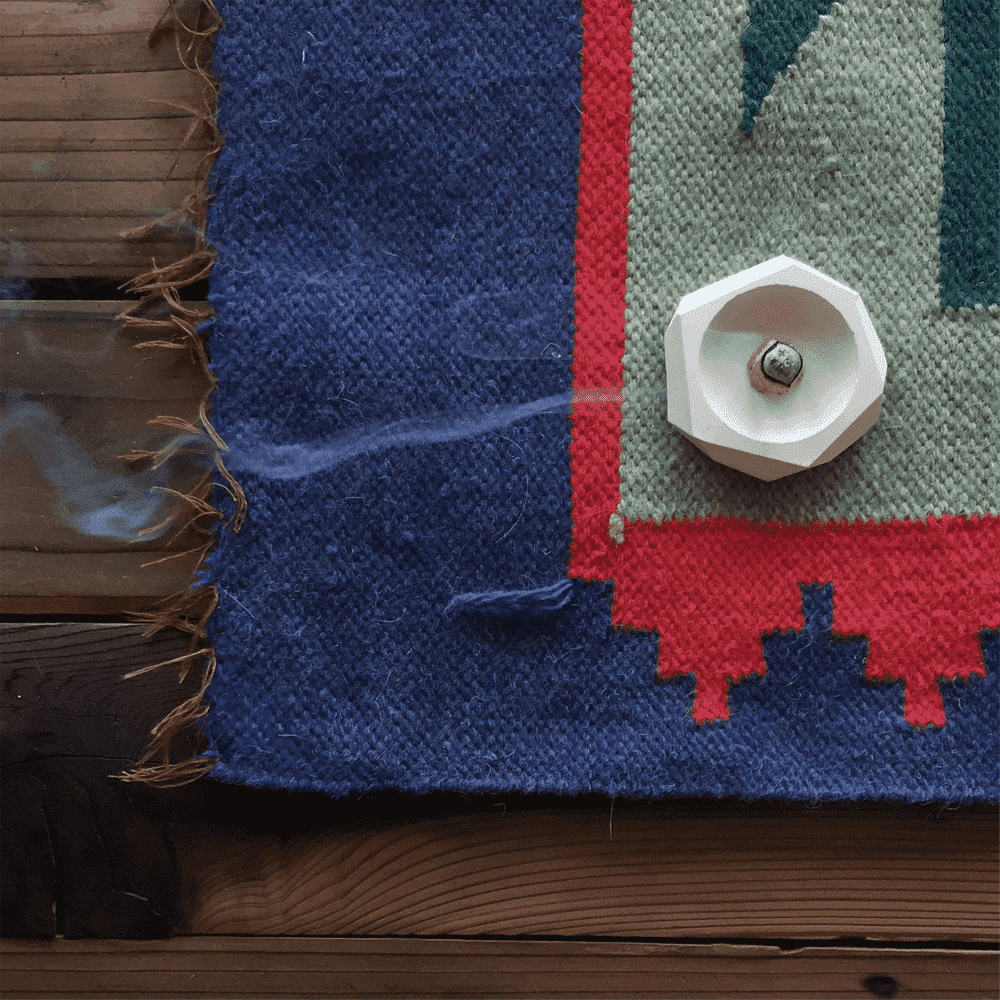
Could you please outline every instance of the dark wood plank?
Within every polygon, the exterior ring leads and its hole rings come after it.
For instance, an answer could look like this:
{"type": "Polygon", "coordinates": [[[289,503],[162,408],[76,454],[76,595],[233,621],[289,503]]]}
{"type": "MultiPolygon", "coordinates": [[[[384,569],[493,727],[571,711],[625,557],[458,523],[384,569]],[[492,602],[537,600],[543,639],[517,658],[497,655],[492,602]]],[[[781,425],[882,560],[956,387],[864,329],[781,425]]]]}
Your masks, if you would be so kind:
{"type": "MultiPolygon", "coordinates": [[[[175,923],[176,865],[171,847],[164,834],[164,824],[148,817],[143,803],[157,794],[151,789],[136,789],[112,777],[118,768],[130,767],[135,761],[126,757],[96,758],[85,756],[59,759],[54,757],[20,766],[42,784],[43,811],[50,834],[57,876],[55,905],[58,931],[67,938],[168,937],[175,923]]],[[[16,804],[8,801],[6,808],[17,808],[16,804]]]]}
{"type": "MultiPolygon", "coordinates": [[[[122,234],[135,229],[138,220],[134,217],[112,216],[90,216],[82,218],[71,216],[11,216],[0,219],[0,232],[9,245],[24,244],[20,250],[26,261],[35,259],[33,244],[39,242],[77,244],[116,244],[138,254],[144,254],[147,269],[152,258],[167,260],[163,255],[165,239],[176,244],[176,249],[171,249],[171,260],[180,251],[189,252],[194,249],[195,227],[191,220],[171,210],[160,215],[161,223],[144,236],[128,238],[127,244],[122,234]]],[[[35,266],[45,266],[36,261],[35,266]]]]}
{"type": "Polygon", "coordinates": [[[0,623],[0,662],[3,672],[5,766],[27,763],[41,758],[99,757],[112,762],[105,770],[139,757],[148,745],[149,731],[165,714],[198,689],[198,670],[192,668],[183,683],[178,682],[180,666],[197,662],[196,657],[126,679],[124,677],[149,665],[188,654],[191,636],[176,630],[166,630],[144,639],[142,624],[50,623],[0,623]]]}
{"type": "Polygon", "coordinates": [[[770,946],[649,943],[321,938],[180,938],[163,942],[4,942],[4,997],[166,998],[171,997],[582,997],[737,998],[870,998],[874,996],[917,998],[981,998],[996,995],[996,952],[889,948],[811,947],[788,952],[770,946]]]}
{"type": "Polygon", "coordinates": [[[277,819],[249,824],[238,794],[210,779],[204,784],[203,823],[173,831],[185,878],[188,933],[442,936],[507,935],[651,938],[835,939],[841,937],[902,941],[996,942],[998,934],[998,822],[995,808],[865,803],[821,804],[684,800],[650,802],[515,795],[444,798],[372,793],[330,804],[318,795],[255,791],[255,813],[277,819]]]}
{"type": "MultiPolygon", "coordinates": [[[[37,775],[26,769],[0,766],[0,812],[3,822],[0,844],[0,932],[10,936],[53,938],[57,931],[55,866],[49,829],[43,806],[44,785],[37,775]]],[[[6,737],[0,737],[0,758],[6,748],[6,737]]]]}
{"type": "MultiPolygon", "coordinates": [[[[127,784],[113,776],[131,769],[147,747],[152,727],[179,704],[198,693],[204,657],[191,657],[190,636],[170,630],[144,640],[141,625],[35,624],[0,624],[3,726],[0,750],[0,792],[5,828],[0,850],[3,886],[2,930],[6,934],[78,937],[143,937],[168,935],[176,924],[178,875],[175,855],[166,835],[167,824],[183,793],[127,784]],[[177,662],[126,679],[126,675],[165,660],[177,662]],[[179,683],[178,667],[191,666],[186,678],[179,683]]],[[[173,750],[189,756],[200,748],[196,733],[188,729],[177,736],[173,750]]]]}
{"type": "Polygon", "coordinates": [[[22,595],[0,595],[0,615],[10,620],[100,620],[104,622],[114,622],[123,615],[153,612],[164,595],[148,595],[137,597],[108,596],[22,595]]]}

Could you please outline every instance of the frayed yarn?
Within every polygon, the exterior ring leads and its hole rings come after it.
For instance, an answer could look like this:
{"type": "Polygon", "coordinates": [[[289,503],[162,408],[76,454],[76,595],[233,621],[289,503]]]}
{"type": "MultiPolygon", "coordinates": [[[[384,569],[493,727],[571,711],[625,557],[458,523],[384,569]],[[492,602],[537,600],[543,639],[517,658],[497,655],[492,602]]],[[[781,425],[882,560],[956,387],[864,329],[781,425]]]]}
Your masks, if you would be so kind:
{"type": "Polygon", "coordinates": [[[494,590],[455,595],[445,608],[445,612],[471,612],[486,616],[506,616],[532,618],[550,614],[564,608],[569,604],[573,591],[573,582],[568,579],[561,579],[554,584],[522,590],[494,590]]]}
{"type": "MultiPolygon", "coordinates": [[[[117,316],[128,331],[141,337],[134,346],[139,350],[189,351],[210,384],[199,405],[198,426],[172,414],[157,415],[149,425],[176,429],[181,435],[161,452],[135,452],[121,457],[133,461],[150,461],[155,471],[176,453],[176,441],[195,442],[210,456],[220,480],[214,483],[232,500],[232,513],[227,517],[206,499],[211,469],[202,484],[186,494],[161,485],[159,495],[175,499],[173,518],[187,516],[181,530],[193,527],[206,537],[194,550],[200,565],[215,545],[220,525],[238,532],[248,511],[245,493],[227,469],[223,457],[229,449],[213,427],[209,415],[211,395],[217,390],[205,343],[205,329],[213,313],[181,300],[179,290],[209,277],[218,255],[205,236],[209,196],[208,177],[223,140],[217,121],[218,82],[200,58],[222,26],[214,0],[197,0],[193,9],[186,6],[182,14],[178,0],[167,0],[167,8],[146,39],[151,49],[171,27],[181,63],[208,83],[206,105],[201,109],[158,100],[192,116],[191,125],[166,176],[170,176],[183,150],[200,129],[209,135],[209,148],[196,169],[196,190],[184,199],[179,209],[162,218],[120,234],[123,239],[137,239],[170,222],[185,226],[196,234],[195,250],[179,261],[159,267],[154,259],[149,270],[125,283],[121,288],[140,296],[117,316]],[[147,307],[162,300],[170,309],[167,318],[151,315],[147,307]]],[[[182,679],[195,663],[203,665],[199,690],[152,728],[150,744],[136,767],[117,776],[122,780],[164,787],[183,785],[201,778],[216,764],[216,758],[202,754],[179,761],[171,760],[171,744],[177,735],[202,721],[210,708],[204,697],[215,671],[215,652],[206,645],[206,623],[219,600],[216,587],[199,580],[189,590],[171,595],[148,612],[129,616],[148,625],[143,635],[150,636],[167,627],[191,634],[189,655],[167,663],[152,664],[131,676],[179,663],[182,679]]],[[[162,557],[166,560],[190,554],[183,552],[162,557]]]]}

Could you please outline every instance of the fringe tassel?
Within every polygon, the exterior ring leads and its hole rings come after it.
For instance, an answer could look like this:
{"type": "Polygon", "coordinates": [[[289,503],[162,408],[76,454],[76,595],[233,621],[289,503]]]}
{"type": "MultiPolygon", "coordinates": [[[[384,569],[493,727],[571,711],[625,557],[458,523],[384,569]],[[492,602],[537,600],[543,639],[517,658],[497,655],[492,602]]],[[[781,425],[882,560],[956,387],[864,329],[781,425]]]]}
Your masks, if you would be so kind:
{"type": "MultiPolygon", "coordinates": [[[[134,346],[139,350],[190,351],[210,383],[199,407],[199,426],[174,415],[159,415],[149,423],[154,426],[169,427],[197,436],[207,436],[214,446],[216,467],[234,504],[234,513],[222,525],[239,532],[246,514],[246,496],[221,459],[228,449],[209,421],[210,398],[218,383],[209,366],[209,356],[199,325],[211,318],[212,312],[181,301],[178,290],[209,277],[218,250],[207,243],[208,178],[223,141],[217,118],[218,81],[200,59],[223,22],[212,0],[168,0],[167,8],[146,41],[152,49],[172,26],[178,57],[184,66],[207,82],[207,95],[203,109],[165,100],[153,100],[192,114],[192,123],[167,174],[168,179],[187,144],[203,129],[210,138],[209,148],[196,169],[195,192],[185,197],[180,207],[162,218],[120,234],[123,239],[136,239],[168,224],[193,230],[196,238],[195,250],[181,260],[159,267],[153,258],[151,269],[120,286],[123,290],[141,296],[118,315],[127,329],[146,337],[134,346]],[[169,308],[168,318],[143,316],[146,306],[163,300],[169,308]]],[[[209,709],[204,697],[216,669],[215,653],[207,644],[206,625],[219,600],[215,585],[206,585],[171,595],[149,612],[128,616],[145,623],[144,638],[169,627],[191,635],[189,653],[135,670],[122,678],[127,680],[176,663],[181,683],[199,663],[202,677],[196,693],[174,709],[151,730],[151,743],[133,770],[117,775],[120,780],[173,788],[199,779],[213,767],[217,759],[205,754],[204,740],[199,736],[197,756],[172,762],[170,745],[177,736],[203,719],[209,709]]],[[[174,538],[192,526],[207,537],[205,543],[192,550],[168,555],[153,562],[198,553],[199,566],[216,542],[215,526],[225,517],[209,500],[213,476],[209,474],[188,494],[169,489],[181,502],[170,519],[186,518],[174,538]]],[[[176,445],[159,452],[133,451],[121,457],[133,461],[150,460],[155,468],[169,458],[176,445]]]]}

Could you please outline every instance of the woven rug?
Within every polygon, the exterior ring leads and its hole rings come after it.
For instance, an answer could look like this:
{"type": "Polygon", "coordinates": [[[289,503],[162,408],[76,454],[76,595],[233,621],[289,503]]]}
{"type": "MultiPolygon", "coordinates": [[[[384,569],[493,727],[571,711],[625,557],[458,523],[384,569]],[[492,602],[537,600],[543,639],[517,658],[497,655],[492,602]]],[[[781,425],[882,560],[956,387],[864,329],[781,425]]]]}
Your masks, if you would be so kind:
{"type": "Polygon", "coordinates": [[[247,493],[248,519],[239,534],[224,530],[198,581],[218,587],[219,603],[207,626],[219,663],[207,695],[213,776],[228,782],[342,794],[385,789],[968,801],[997,799],[1000,638],[998,387],[1000,382],[998,8],[991,0],[912,0],[875,4],[810,2],[460,2],[226,3],[214,58],[226,144],[214,169],[211,364],[220,384],[212,420],[228,447],[226,465],[247,493]],[[879,422],[827,465],[767,483],[713,462],[667,423],[662,335],[683,295],[783,253],[859,291],[887,353],[888,373],[879,422]]]}

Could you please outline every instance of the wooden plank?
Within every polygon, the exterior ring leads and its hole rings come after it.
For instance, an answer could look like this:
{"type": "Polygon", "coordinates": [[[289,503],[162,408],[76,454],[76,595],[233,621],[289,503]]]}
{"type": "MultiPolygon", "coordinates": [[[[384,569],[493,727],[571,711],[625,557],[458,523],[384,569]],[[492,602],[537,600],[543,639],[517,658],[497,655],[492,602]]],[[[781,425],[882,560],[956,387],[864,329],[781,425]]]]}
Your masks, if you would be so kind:
{"type": "Polygon", "coordinates": [[[0,275],[10,278],[38,278],[88,275],[118,280],[148,272],[152,259],[160,266],[181,260],[193,250],[193,240],[183,243],[178,240],[161,240],[153,242],[93,242],[89,241],[31,242],[18,244],[5,255],[0,252],[0,275]]]}
{"type": "MultiPolygon", "coordinates": [[[[162,502],[146,511],[140,507],[147,494],[140,492],[133,500],[135,524],[140,528],[154,526],[176,512],[177,522],[151,538],[132,535],[126,538],[85,533],[87,516],[67,518],[61,511],[60,503],[65,499],[31,457],[19,451],[3,457],[3,482],[0,486],[0,504],[5,505],[0,519],[0,552],[20,551],[35,554],[46,553],[62,555],[125,551],[141,554],[145,563],[163,555],[193,549],[205,544],[206,537],[183,525],[193,515],[190,505],[172,498],[150,498],[162,502]]],[[[173,488],[205,498],[211,490],[209,486],[197,490],[197,481],[180,482],[173,488]]],[[[133,591],[133,595],[155,593],[156,591],[133,591]]],[[[39,569],[33,565],[23,567],[25,572],[39,569]]],[[[57,591],[64,597],[72,592],[57,591]]],[[[83,589],[80,594],[94,593],[83,589]]],[[[104,597],[115,593],[104,591],[104,597]]],[[[111,494],[105,491],[102,500],[111,494]]]]}
{"type": "MultiPolygon", "coordinates": [[[[206,537],[184,526],[192,512],[190,506],[170,498],[148,516],[140,513],[137,523],[143,527],[158,523],[176,510],[178,520],[174,525],[151,539],[126,540],[82,533],[77,520],[70,523],[59,514],[60,495],[33,462],[22,454],[4,459],[3,472],[5,483],[0,488],[0,503],[9,504],[0,517],[0,552],[27,551],[33,554],[47,553],[61,555],[95,553],[127,550],[143,556],[143,562],[148,562],[160,556],[193,549],[205,543],[206,537]],[[13,479],[15,486],[7,485],[13,479]]],[[[196,490],[190,483],[189,492],[207,495],[209,488],[196,490]]],[[[21,569],[33,573],[38,567],[25,564],[21,569]]],[[[133,591],[133,595],[154,593],[146,590],[133,591]]],[[[93,593],[84,589],[80,594],[93,593]]],[[[60,595],[70,596],[65,590],[60,595]]],[[[7,590],[8,583],[0,586],[7,590]]]]}
{"type": "MultiPolygon", "coordinates": [[[[103,35],[121,32],[151,31],[159,21],[167,5],[166,0],[102,0],[96,3],[83,0],[3,0],[0,4],[0,37],[17,37],[25,35],[103,35]]],[[[191,8],[191,3],[182,3],[177,5],[180,11],[191,8]]]]}
{"type": "Polygon", "coordinates": [[[297,818],[293,796],[257,791],[256,812],[286,817],[283,824],[249,833],[245,824],[227,830],[226,814],[236,812],[220,789],[218,810],[209,798],[204,807],[212,823],[174,831],[191,903],[185,930],[198,934],[266,934],[443,936],[506,935],[649,938],[832,939],[844,937],[902,941],[996,942],[998,933],[998,822],[995,808],[892,805],[883,803],[803,804],[669,801],[646,803],[617,801],[572,808],[537,807],[530,796],[496,795],[453,815],[407,815],[408,804],[385,792],[343,801],[325,813],[320,795],[305,800],[297,818]]]}
{"type": "Polygon", "coordinates": [[[77,754],[124,762],[137,760],[147,746],[150,728],[184,699],[197,693],[200,678],[193,668],[183,683],[179,683],[179,663],[124,680],[123,676],[146,666],[186,655],[190,649],[191,636],[171,628],[144,639],[142,624],[44,623],[0,623],[0,659],[4,680],[5,732],[9,740],[3,758],[6,767],[46,757],[60,758],[77,754]]]}
{"type": "Polygon", "coordinates": [[[37,778],[25,769],[3,766],[0,770],[0,808],[3,814],[3,836],[0,840],[0,930],[4,935],[53,938],[58,931],[55,911],[56,877],[51,835],[46,821],[37,778]]]}
{"type": "MultiPolygon", "coordinates": [[[[83,151],[130,151],[163,150],[175,153],[184,141],[191,127],[191,117],[149,118],[86,121],[76,120],[0,121],[0,145],[8,153],[20,152],[37,153],[43,156],[52,152],[83,151]]],[[[187,142],[186,148],[204,150],[210,148],[205,129],[198,129],[187,142]]]]}
{"type": "Polygon", "coordinates": [[[846,998],[896,995],[917,998],[980,998],[996,994],[996,952],[890,948],[810,947],[787,952],[775,947],[649,943],[386,939],[220,938],[181,938],[160,942],[102,941],[4,942],[4,997],[166,998],[171,997],[477,997],[846,998]]]}
{"type": "MultiPolygon", "coordinates": [[[[199,544],[198,536],[184,535],[171,544],[166,543],[184,521],[164,536],[145,542],[132,538],[101,537],[103,521],[95,512],[123,498],[120,514],[140,530],[158,523],[176,507],[189,516],[191,509],[171,497],[152,495],[129,462],[119,457],[134,450],[158,451],[183,435],[181,431],[147,424],[162,413],[196,423],[199,400],[111,399],[77,394],[70,396],[47,395],[33,402],[33,410],[44,406],[45,420],[33,423],[29,442],[14,429],[4,446],[3,475],[0,484],[0,549],[71,553],[94,551],[141,550],[147,562],[151,551],[170,551],[199,544]],[[97,516],[93,529],[87,526],[97,516]]],[[[186,493],[196,487],[214,463],[206,447],[173,460],[165,469],[164,481],[155,483],[186,493]]],[[[94,391],[82,375],[78,392],[94,391]]],[[[75,593],[110,593],[85,589],[75,593]]]]}
{"type": "Polygon", "coordinates": [[[140,597],[51,596],[30,595],[0,595],[0,614],[16,620],[30,619],[35,620],[60,619],[113,621],[126,614],[153,612],[162,597],[155,595],[140,597]]]}
{"type": "MultiPolygon", "coordinates": [[[[0,390],[29,395],[32,414],[41,414],[27,442],[14,425],[6,429],[0,492],[0,549],[60,553],[123,551],[165,553],[195,548],[206,541],[196,530],[179,531],[193,510],[181,503],[181,520],[159,537],[134,541],[86,532],[86,511],[78,507],[90,494],[78,495],[78,487],[121,476],[122,483],[135,482],[136,467],[119,457],[135,449],[157,451],[184,434],[176,429],[149,425],[159,415],[178,416],[198,427],[200,402],[209,388],[208,378],[188,350],[136,349],[141,339],[128,334],[117,316],[128,303],[124,301],[11,301],[0,304],[3,332],[0,390]],[[77,505],[69,512],[62,506],[68,500],[77,505]]],[[[188,494],[201,483],[213,460],[206,447],[202,457],[193,461],[180,456],[171,461],[169,486],[188,494]]],[[[163,506],[146,502],[156,497],[142,491],[135,493],[132,516],[153,523],[179,504],[165,497],[163,506]]],[[[163,306],[145,310],[147,319],[163,321],[169,311],[163,306]]],[[[105,489],[92,502],[103,503],[109,494],[105,489]]],[[[206,303],[190,303],[190,308],[208,311],[206,303]]],[[[170,330],[152,334],[169,338],[170,330]]]]}
{"type": "MultiPolygon", "coordinates": [[[[130,786],[111,776],[132,768],[149,743],[151,727],[200,690],[204,657],[190,657],[190,636],[171,629],[144,640],[141,625],[1,624],[0,629],[4,738],[1,791],[5,827],[0,849],[4,878],[3,931],[70,936],[161,936],[171,931],[177,910],[177,862],[167,839],[164,812],[179,804],[177,795],[130,786]],[[179,656],[186,659],[126,679],[122,676],[179,656]],[[181,662],[191,667],[183,683],[178,681],[181,662]],[[19,836],[9,839],[11,820],[19,836]]],[[[176,737],[173,749],[187,757],[199,751],[193,730],[176,737]]]]}
{"type": "MultiPolygon", "coordinates": [[[[150,33],[167,7],[103,2],[95,20],[81,6],[25,0],[0,11],[8,38],[3,43],[15,73],[4,78],[4,104],[0,114],[0,202],[4,207],[0,275],[9,279],[99,278],[122,281],[148,271],[153,261],[162,266],[180,261],[193,250],[195,238],[188,219],[172,219],[173,228],[156,230],[139,239],[122,240],[120,232],[169,215],[196,189],[195,180],[206,177],[211,165],[204,157],[208,129],[191,116],[212,105],[212,87],[180,62],[169,16],[150,47],[150,33]],[[132,220],[110,231],[108,221],[132,220]],[[93,22],[102,26],[99,34],[88,33],[93,22]],[[44,222],[65,219],[65,227],[44,222]]],[[[186,3],[178,10],[193,23],[197,4],[186,3]]]]}
{"type": "Polygon", "coordinates": [[[8,121],[105,120],[188,117],[189,113],[161,101],[179,102],[201,110],[211,98],[211,89],[201,77],[185,69],[139,73],[13,76],[4,79],[3,119],[8,121]]]}
{"type": "MultiPolygon", "coordinates": [[[[138,221],[135,217],[117,216],[71,216],[6,216],[0,220],[0,234],[8,243],[57,242],[80,242],[113,243],[123,241],[122,232],[136,227],[138,221]]],[[[128,238],[128,243],[139,247],[162,241],[167,237],[183,245],[187,253],[194,236],[191,220],[164,212],[163,223],[145,236],[128,238]]]]}
{"type": "MultiPolygon", "coordinates": [[[[171,31],[163,32],[156,45],[148,45],[149,29],[119,33],[49,35],[30,35],[4,38],[0,45],[2,52],[2,71],[5,76],[127,72],[143,72],[184,68],[171,31]]],[[[201,65],[211,66],[210,45],[203,40],[190,48],[187,40],[182,40],[182,53],[188,65],[194,65],[196,58],[201,65]]]]}
{"type": "Polygon", "coordinates": [[[0,183],[0,197],[3,201],[5,215],[51,216],[56,215],[85,216],[124,216],[146,221],[159,217],[180,205],[183,198],[193,190],[192,183],[184,180],[156,181],[118,181],[114,182],[57,180],[52,181],[0,183]]]}
{"type": "Polygon", "coordinates": [[[53,181],[112,180],[119,181],[166,180],[169,172],[171,180],[194,180],[205,157],[204,151],[186,150],[178,155],[168,150],[158,151],[132,151],[111,152],[52,152],[46,156],[22,152],[0,152],[0,179],[5,182],[18,181],[53,181]]]}
{"type": "MultiPolygon", "coordinates": [[[[38,302],[5,302],[3,390],[30,394],[32,411],[45,416],[34,423],[31,438],[24,440],[14,425],[5,443],[0,492],[0,545],[4,568],[2,585],[6,594],[24,596],[148,596],[172,593],[186,587],[190,570],[186,556],[159,569],[141,569],[139,563],[203,545],[206,537],[184,524],[194,512],[187,503],[149,493],[135,476],[142,470],[119,457],[134,450],[158,451],[183,434],[173,428],[149,426],[160,415],[178,416],[197,426],[200,401],[208,387],[206,376],[186,351],[138,351],[114,318],[124,303],[38,302]],[[103,527],[89,527],[90,515],[106,504],[114,484],[136,483],[136,494],[122,514],[133,518],[135,528],[151,527],[176,509],[179,520],[150,539],[134,535],[107,537],[103,527]],[[87,564],[83,553],[117,551],[127,562],[87,564]],[[95,492],[82,487],[102,483],[109,485],[95,492]]],[[[206,449],[202,457],[172,459],[164,484],[183,493],[208,491],[203,481],[212,460],[206,449]]]]}
{"type": "MultiPolygon", "coordinates": [[[[28,300],[0,302],[0,320],[3,324],[2,361],[0,368],[0,389],[39,394],[94,397],[104,399],[161,401],[186,400],[186,413],[193,416],[192,404],[201,399],[208,388],[208,378],[186,351],[137,350],[142,338],[128,335],[117,317],[129,303],[125,300],[61,301],[28,300]]],[[[143,414],[116,414],[125,426],[136,426],[143,414]]],[[[152,319],[165,319],[168,311],[163,307],[147,309],[144,315],[152,319]]],[[[211,311],[207,302],[191,302],[184,304],[194,310],[211,311]]]]}
{"type": "MultiPolygon", "coordinates": [[[[9,209],[0,220],[0,274],[8,278],[29,278],[86,276],[122,279],[146,272],[154,260],[160,267],[181,260],[195,249],[196,235],[191,219],[174,211],[182,196],[195,188],[192,180],[172,180],[172,188],[158,205],[145,200],[165,191],[153,180],[130,190],[121,181],[87,182],[87,188],[73,187],[64,195],[58,183],[51,199],[45,185],[32,185],[40,203],[40,211],[69,209],[69,215],[14,215],[17,206],[8,200],[9,209]],[[157,218],[166,220],[148,233],[138,237],[123,238],[122,234],[157,218]],[[86,214],[90,212],[137,210],[142,215],[86,214]]],[[[0,198],[9,193],[9,188],[0,182],[0,198]]],[[[152,154],[173,158],[170,153],[152,154]]],[[[63,179],[62,186],[75,183],[63,179]]],[[[98,157],[104,154],[85,154],[98,157]]]]}
{"type": "Polygon", "coordinates": [[[193,584],[199,560],[194,553],[168,553],[172,558],[165,562],[161,552],[71,553],[55,553],[0,550],[0,614],[43,613],[38,611],[20,612],[6,600],[9,596],[35,599],[30,602],[20,602],[19,607],[54,609],[60,607],[57,601],[39,602],[39,598],[78,598],[82,597],[141,598],[145,603],[186,590],[193,584]]]}

